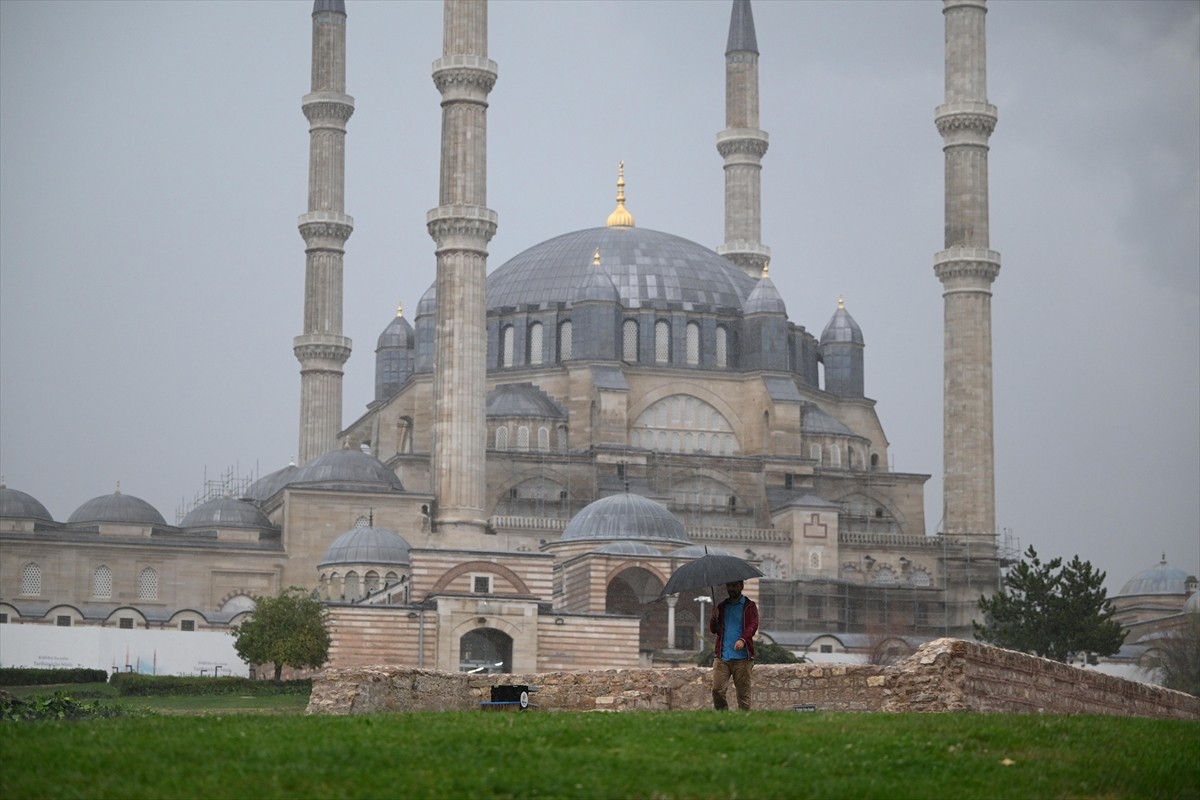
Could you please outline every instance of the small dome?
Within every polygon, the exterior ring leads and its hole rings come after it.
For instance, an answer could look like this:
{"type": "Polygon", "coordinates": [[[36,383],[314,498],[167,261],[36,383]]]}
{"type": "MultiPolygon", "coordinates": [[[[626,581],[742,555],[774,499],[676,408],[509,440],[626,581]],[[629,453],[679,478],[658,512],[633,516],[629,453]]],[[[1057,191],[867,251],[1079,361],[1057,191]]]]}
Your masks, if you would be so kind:
{"type": "Polygon", "coordinates": [[[854,436],[855,434],[844,424],[824,411],[814,404],[805,401],[802,405],[802,422],[801,429],[803,433],[814,434],[837,435],[854,436]]]}
{"type": "Polygon", "coordinates": [[[747,299],[744,305],[744,313],[748,315],[758,313],[773,313],[786,315],[786,309],[783,299],[764,269],[764,274],[747,299]]]}
{"type": "Polygon", "coordinates": [[[377,349],[412,349],[414,345],[415,333],[410,323],[404,318],[401,309],[379,336],[377,342],[377,349]]]}
{"type": "Polygon", "coordinates": [[[628,541],[619,541],[603,545],[592,552],[599,554],[630,556],[662,556],[660,551],[642,542],[628,541]]]}
{"type": "Polygon", "coordinates": [[[1184,595],[1186,590],[1185,586],[1188,576],[1183,570],[1169,566],[1164,557],[1158,564],[1137,574],[1124,585],[1117,596],[1154,595],[1184,595]]]}
{"type": "Polygon", "coordinates": [[[382,491],[405,491],[396,474],[374,456],[359,449],[343,449],[328,452],[311,460],[296,472],[286,485],[293,486],[303,485],[322,488],[382,491]]]}
{"type": "Polygon", "coordinates": [[[601,265],[602,253],[597,249],[593,259],[593,268],[587,272],[583,280],[569,299],[572,304],[591,301],[610,302],[616,303],[620,302],[620,295],[611,278],[601,265]]]}
{"type": "Polygon", "coordinates": [[[623,493],[600,499],[583,508],[566,526],[560,541],[615,541],[619,540],[660,541],[682,544],[690,543],[682,524],[665,506],[638,495],[623,493]]]}
{"type": "Polygon", "coordinates": [[[567,419],[567,411],[541,389],[528,382],[497,385],[488,395],[486,403],[486,416],[490,418],[534,418],[567,419]]]}
{"type": "Polygon", "coordinates": [[[856,322],[845,309],[843,300],[839,297],[838,308],[821,335],[820,344],[824,345],[831,342],[864,345],[864,340],[861,330],[856,322]]]}
{"type": "Polygon", "coordinates": [[[668,555],[674,558],[685,558],[692,559],[699,558],[705,555],[713,555],[732,556],[731,552],[709,546],[697,545],[690,545],[670,552],[668,555]]]}
{"type": "Polygon", "coordinates": [[[26,493],[8,487],[0,482],[0,518],[29,519],[48,521],[53,521],[49,511],[37,499],[26,493]]]}
{"type": "Polygon", "coordinates": [[[145,501],[132,495],[122,494],[119,489],[112,494],[99,496],[84,503],[71,514],[67,521],[67,525],[78,525],[102,523],[166,525],[165,519],[155,508],[145,501]]]}
{"type": "Polygon", "coordinates": [[[411,565],[410,545],[403,537],[389,529],[371,526],[356,527],[339,536],[329,547],[319,562],[317,567],[325,567],[348,564],[391,565],[411,565]]]}
{"type": "Polygon", "coordinates": [[[417,318],[428,315],[434,315],[436,312],[436,283],[429,287],[418,303],[416,315],[417,318]]]}
{"type": "Polygon", "coordinates": [[[275,494],[289,482],[291,478],[299,469],[295,464],[290,464],[283,468],[260,478],[251,484],[244,493],[244,499],[252,500],[260,503],[265,501],[275,494]]]}
{"type": "Polygon", "coordinates": [[[258,506],[251,502],[226,496],[209,500],[192,509],[184,518],[180,524],[180,528],[242,528],[261,529],[273,527],[271,522],[258,506]]]}

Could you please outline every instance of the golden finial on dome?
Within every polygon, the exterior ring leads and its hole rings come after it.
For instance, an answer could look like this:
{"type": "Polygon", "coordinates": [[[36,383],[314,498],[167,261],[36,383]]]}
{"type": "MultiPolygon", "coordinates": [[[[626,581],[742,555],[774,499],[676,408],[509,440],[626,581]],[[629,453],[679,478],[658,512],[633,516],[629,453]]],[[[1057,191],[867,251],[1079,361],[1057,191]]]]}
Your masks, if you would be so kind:
{"type": "Polygon", "coordinates": [[[593,266],[600,266],[601,264],[600,257],[601,259],[601,253],[600,248],[596,248],[593,261],[593,266]]]}
{"type": "Polygon", "coordinates": [[[401,303],[402,304],[398,304],[397,313],[397,318],[402,318],[403,316],[403,304],[401,303]]]}
{"type": "Polygon", "coordinates": [[[769,278],[769,264],[770,262],[768,258],[764,263],[761,277],[765,279],[765,278],[769,278]]]}
{"type": "Polygon", "coordinates": [[[843,295],[839,294],[838,305],[838,310],[844,310],[845,308],[844,298],[843,295]]]}
{"type": "Polygon", "coordinates": [[[624,191],[625,183],[623,175],[623,160],[619,164],[619,175],[617,185],[618,189],[617,198],[617,208],[608,216],[607,223],[607,227],[635,227],[635,220],[625,207],[625,200],[624,191]]]}

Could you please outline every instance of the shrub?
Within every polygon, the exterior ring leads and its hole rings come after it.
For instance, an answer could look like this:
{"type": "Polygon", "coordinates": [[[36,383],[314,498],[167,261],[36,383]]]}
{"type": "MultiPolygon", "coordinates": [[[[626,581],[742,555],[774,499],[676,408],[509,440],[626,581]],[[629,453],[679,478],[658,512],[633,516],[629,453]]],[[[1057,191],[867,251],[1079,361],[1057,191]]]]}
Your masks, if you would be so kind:
{"type": "Polygon", "coordinates": [[[108,679],[108,674],[102,669],[71,668],[67,669],[40,669],[16,667],[0,668],[0,686],[24,686],[93,683],[105,683],[108,679]]]}

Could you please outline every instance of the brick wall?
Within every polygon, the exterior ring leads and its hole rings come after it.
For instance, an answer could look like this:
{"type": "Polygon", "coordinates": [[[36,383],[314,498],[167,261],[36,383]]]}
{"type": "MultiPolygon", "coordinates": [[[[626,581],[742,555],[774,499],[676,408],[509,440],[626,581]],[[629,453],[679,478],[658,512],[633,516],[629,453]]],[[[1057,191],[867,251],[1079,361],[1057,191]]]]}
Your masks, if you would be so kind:
{"type": "MultiPolygon", "coordinates": [[[[758,665],[754,671],[754,708],[788,710],[797,705],[812,705],[819,711],[1077,713],[1200,719],[1200,698],[1019,653],[960,640],[942,639],[926,644],[906,660],[890,667],[826,664],[758,665]]],[[[340,714],[398,711],[474,709],[489,698],[492,684],[527,684],[539,688],[531,699],[539,709],[561,711],[702,709],[711,707],[710,669],[697,667],[538,673],[525,675],[471,675],[394,667],[359,667],[326,670],[315,678],[308,712],[340,714]]]]}

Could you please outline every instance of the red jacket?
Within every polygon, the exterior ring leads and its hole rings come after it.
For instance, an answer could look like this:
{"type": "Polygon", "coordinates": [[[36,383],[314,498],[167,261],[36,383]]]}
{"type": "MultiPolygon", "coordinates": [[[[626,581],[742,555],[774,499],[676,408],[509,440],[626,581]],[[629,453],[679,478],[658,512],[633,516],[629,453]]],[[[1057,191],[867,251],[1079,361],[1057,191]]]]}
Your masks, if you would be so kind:
{"type": "MultiPolygon", "coordinates": [[[[757,632],[759,625],[759,616],[757,606],[749,597],[745,597],[745,602],[742,607],[743,613],[743,628],[741,640],[745,642],[748,658],[755,659],[755,653],[753,639],[757,632]]],[[[714,656],[719,659],[722,652],[722,643],[724,631],[724,611],[729,600],[727,599],[718,604],[715,619],[710,618],[709,625],[709,631],[716,636],[714,647],[714,656]]]]}

